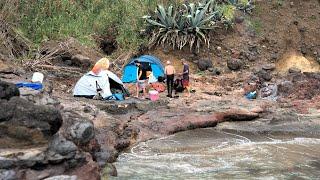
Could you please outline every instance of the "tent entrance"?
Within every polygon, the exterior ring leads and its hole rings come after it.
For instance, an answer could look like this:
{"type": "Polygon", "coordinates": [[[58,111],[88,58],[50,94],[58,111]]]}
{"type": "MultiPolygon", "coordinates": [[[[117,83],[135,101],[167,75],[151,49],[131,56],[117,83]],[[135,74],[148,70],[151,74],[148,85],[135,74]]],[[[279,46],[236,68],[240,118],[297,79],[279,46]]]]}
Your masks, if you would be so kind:
{"type": "Polygon", "coordinates": [[[124,88],[124,86],[118,83],[111,78],[109,77],[110,90],[112,94],[121,93],[123,93],[124,96],[130,96],[130,94],[126,88],[124,88]]]}

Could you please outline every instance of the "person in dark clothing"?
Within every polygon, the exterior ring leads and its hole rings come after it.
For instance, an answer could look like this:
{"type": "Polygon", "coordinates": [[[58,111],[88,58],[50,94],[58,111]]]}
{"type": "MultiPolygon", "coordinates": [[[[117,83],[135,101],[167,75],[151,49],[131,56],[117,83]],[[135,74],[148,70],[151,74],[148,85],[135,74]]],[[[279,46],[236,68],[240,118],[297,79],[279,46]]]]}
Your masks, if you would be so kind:
{"type": "Polygon", "coordinates": [[[183,87],[185,88],[187,92],[187,95],[189,98],[190,94],[190,89],[189,74],[189,65],[188,65],[186,60],[184,59],[182,59],[183,68],[182,77],[183,77],[182,80],[183,87]]]}
{"type": "Polygon", "coordinates": [[[172,91],[173,87],[174,79],[175,70],[173,66],[172,66],[170,61],[167,61],[167,66],[165,68],[165,72],[167,79],[167,87],[168,93],[167,97],[171,97],[172,99],[172,91]]]}
{"type": "Polygon", "coordinates": [[[139,61],[135,61],[135,63],[137,67],[137,75],[136,92],[136,96],[138,99],[139,95],[139,90],[142,89],[143,91],[144,97],[146,97],[146,86],[147,74],[146,70],[144,70],[140,62],[139,61]]]}

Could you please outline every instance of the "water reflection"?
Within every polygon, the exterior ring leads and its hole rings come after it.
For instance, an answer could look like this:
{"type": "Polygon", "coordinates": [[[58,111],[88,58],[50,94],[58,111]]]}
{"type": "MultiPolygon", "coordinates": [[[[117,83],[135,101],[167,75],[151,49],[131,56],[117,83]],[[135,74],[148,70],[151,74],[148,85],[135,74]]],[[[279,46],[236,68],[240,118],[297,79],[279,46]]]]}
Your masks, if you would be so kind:
{"type": "Polygon", "coordinates": [[[182,132],[171,136],[142,143],[132,148],[130,152],[125,153],[121,155],[115,164],[118,170],[119,177],[114,179],[280,179],[300,178],[313,179],[320,177],[320,139],[312,138],[304,138],[287,135],[279,135],[235,134],[224,132],[215,131],[214,129],[199,129],[197,130],[182,132]]]}

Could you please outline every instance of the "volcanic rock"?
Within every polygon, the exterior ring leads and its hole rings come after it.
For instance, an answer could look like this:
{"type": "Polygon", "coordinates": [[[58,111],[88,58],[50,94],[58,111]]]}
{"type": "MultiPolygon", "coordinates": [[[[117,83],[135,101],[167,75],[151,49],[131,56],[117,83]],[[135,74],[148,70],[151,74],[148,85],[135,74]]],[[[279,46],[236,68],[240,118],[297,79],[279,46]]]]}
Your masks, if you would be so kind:
{"type": "Polygon", "coordinates": [[[213,67],[212,61],[208,59],[201,59],[203,60],[199,60],[197,64],[200,71],[204,71],[208,69],[213,67]]]}
{"type": "MultiPolygon", "coordinates": [[[[12,97],[9,101],[5,100],[0,100],[0,130],[0,136],[2,137],[0,141],[4,140],[8,138],[13,139],[16,143],[12,144],[18,146],[19,142],[22,144],[41,144],[48,141],[51,136],[57,132],[62,124],[62,116],[58,110],[50,107],[44,106],[38,106],[33,104],[28,101],[18,97],[12,97]]],[[[12,145],[4,142],[0,143],[0,147],[7,148],[11,148],[12,145]]]]}
{"type": "Polygon", "coordinates": [[[301,73],[301,70],[299,68],[291,67],[293,68],[289,68],[288,72],[291,73],[301,73]]]}
{"type": "Polygon", "coordinates": [[[72,65],[74,65],[80,67],[88,68],[91,64],[91,62],[90,58],[87,57],[80,54],[76,54],[78,55],[75,55],[71,57],[72,65]]]}
{"type": "Polygon", "coordinates": [[[257,72],[257,76],[261,79],[265,80],[266,81],[270,81],[272,78],[272,76],[270,72],[263,69],[262,69],[257,72]]]}
{"type": "Polygon", "coordinates": [[[227,62],[227,65],[229,69],[234,70],[239,70],[242,66],[243,65],[242,61],[238,59],[232,58],[233,59],[229,59],[227,62]]]}
{"type": "Polygon", "coordinates": [[[18,96],[20,95],[19,90],[14,84],[6,82],[0,80],[0,99],[5,99],[9,100],[10,98],[14,96],[18,96]]]}

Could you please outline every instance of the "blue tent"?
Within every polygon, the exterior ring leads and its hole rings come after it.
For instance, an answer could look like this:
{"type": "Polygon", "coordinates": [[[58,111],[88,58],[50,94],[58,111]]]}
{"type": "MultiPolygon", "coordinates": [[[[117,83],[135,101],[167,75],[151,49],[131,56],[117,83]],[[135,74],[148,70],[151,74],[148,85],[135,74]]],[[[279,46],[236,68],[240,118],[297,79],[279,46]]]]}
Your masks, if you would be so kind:
{"type": "Polygon", "coordinates": [[[149,55],[143,55],[139,57],[131,59],[128,64],[124,67],[123,71],[122,82],[127,83],[132,83],[136,82],[137,78],[137,67],[134,62],[134,61],[138,60],[140,62],[150,63],[153,75],[157,78],[160,76],[164,77],[164,67],[161,62],[157,57],[149,55]]]}

